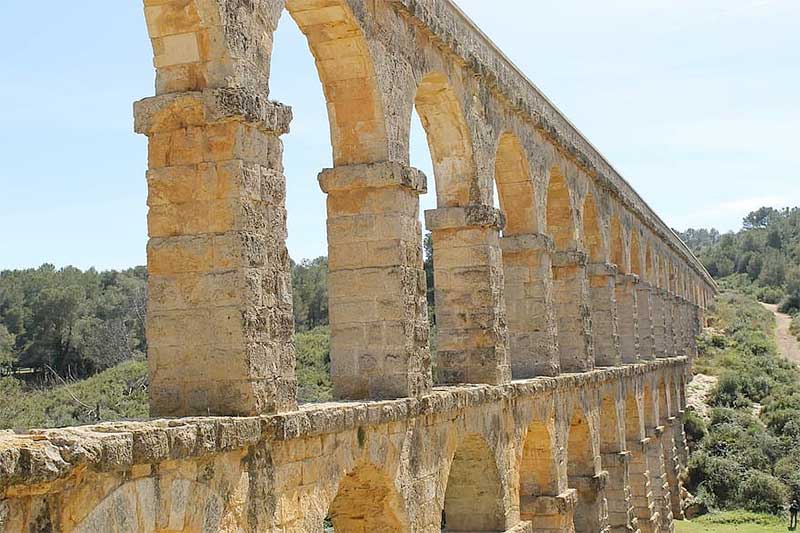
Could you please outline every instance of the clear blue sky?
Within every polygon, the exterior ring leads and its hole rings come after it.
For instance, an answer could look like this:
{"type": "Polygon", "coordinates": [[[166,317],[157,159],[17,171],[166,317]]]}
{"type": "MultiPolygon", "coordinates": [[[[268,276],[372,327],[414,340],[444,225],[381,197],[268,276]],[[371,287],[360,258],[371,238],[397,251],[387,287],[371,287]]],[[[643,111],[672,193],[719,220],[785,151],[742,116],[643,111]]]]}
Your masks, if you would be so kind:
{"type": "MultiPolygon", "coordinates": [[[[800,67],[800,3],[795,0],[612,0],[600,3],[587,0],[458,0],[459,4],[597,146],[669,225],[682,229],[691,226],[737,229],[744,214],[762,205],[800,206],[800,150],[798,146],[800,67]]],[[[132,101],[152,95],[154,70],[139,0],[87,0],[78,4],[48,0],[41,2],[7,1],[2,9],[5,24],[0,35],[0,204],[0,268],[35,266],[43,262],[84,267],[119,268],[145,263],[145,138],[132,133],[132,101]]],[[[289,250],[296,259],[326,253],[324,198],[316,183],[317,171],[332,164],[324,102],[310,52],[290,18],[284,16],[276,36],[271,97],[295,107],[292,133],[285,138],[289,217],[289,250]]],[[[412,163],[432,175],[424,137],[418,124],[412,133],[412,163]]],[[[421,202],[425,209],[435,204],[431,193],[421,202]]]]}

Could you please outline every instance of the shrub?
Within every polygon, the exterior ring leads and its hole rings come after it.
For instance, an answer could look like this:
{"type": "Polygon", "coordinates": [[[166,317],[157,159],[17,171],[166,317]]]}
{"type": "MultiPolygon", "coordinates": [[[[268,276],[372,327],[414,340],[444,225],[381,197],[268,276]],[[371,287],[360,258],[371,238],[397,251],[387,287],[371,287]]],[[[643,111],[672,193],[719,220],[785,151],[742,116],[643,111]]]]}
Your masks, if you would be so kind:
{"type": "Polygon", "coordinates": [[[790,326],[790,332],[794,335],[800,340],[800,314],[796,314],[793,319],[790,326]]]}
{"type": "Polygon", "coordinates": [[[707,501],[710,507],[726,507],[735,501],[739,484],[743,476],[743,470],[736,461],[722,457],[716,457],[702,451],[695,454],[690,458],[687,475],[688,487],[689,491],[705,491],[714,495],[713,501],[707,501]]]}
{"type": "Polygon", "coordinates": [[[758,300],[765,303],[772,304],[778,304],[781,300],[783,296],[783,292],[780,288],[776,287],[760,287],[755,290],[755,295],[758,300]]]}
{"type": "Polygon", "coordinates": [[[740,505],[744,508],[753,512],[757,512],[777,514],[781,512],[788,495],[787,487],[778,479],[770,475],[763,472],[752,470],[747,475],[741,485],[738,497],[740,505]]]}
{"type": "Polygon", "coordinates": [[[779,311],[783,313],[790,314],[794,314],[800,312],[800,291],[794,291],[782,299],[779,307],[779,311]]]}
{"type": "Polygon", "coordinates": [[[731,373],[726,373],[721,377],[716,386],[710,395],[709,400],[710,405],[735,408],[750,407],[751,401],[747,398],[743,392],[744,384],[743,379],[739,374],[731,373]]]}
{"type": "Polygon", "coordinates": [[[684,418],[684,429],[690,449],[696,448],[697,444],[704,438],[707,433],[707,427],[705,422],[697,413],[692,410],[688,410],[684,418]]]}

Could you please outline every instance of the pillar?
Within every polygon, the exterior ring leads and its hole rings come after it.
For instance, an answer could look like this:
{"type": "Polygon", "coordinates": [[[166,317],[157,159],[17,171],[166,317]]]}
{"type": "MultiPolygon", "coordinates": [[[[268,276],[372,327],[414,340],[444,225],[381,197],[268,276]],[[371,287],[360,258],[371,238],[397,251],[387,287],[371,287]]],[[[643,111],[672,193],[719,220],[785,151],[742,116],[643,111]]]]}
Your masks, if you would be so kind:
{"type": "Polygon", "coordinates": [[[537,376],[556,376],[560,369],[557,340],[557,329],[553,296],[552,261],[553,242],[548,236],[540,234],[503,236],[500,241],[502,250],[505,290],[505,296],[512,377],[517,378],[527,378],[537,376]]]}
{"type": "Polygon", "coordinates": [[[606,496],[608,504],[608,520],[610,532],[618,533],[628,533],[637,529],[638,520],[635,515],[632,501],[629,471],[629,465],[631,458],[631,453],[627,451],[604,453],[602,457],[603,468],[608,472],[608,484],[606,488],[606,496]]]}
{"type": "Polygon", "coordinates": [[[586,254],[579,251],[557,251],[553,256],[554,290],[558,332],[558,343],[561,372],[584,372],[594,369],[594,351],[591,330],[591,319],[589,303],[589,292],[586,273],[586,254]]]}
{"type": "Polygon", "coordinates": [[[683,489],[681,481],[681,474],[685,467],[681,462],[680,454],[678,450],[679,432],[683,436],[682,420],[675,417],[668,417],[664,433],[662,439],[662,444],[664,451],[666,473],[669,490],[671,511],[674,519],[683,520],[683,489]]]}
{"type": "Polygon", "coordinates": [[[686,339],[686,330],[687,324],[685,311],[685,307],[683,304],[683,299],[679,296],[674,296],[672,300],[673,314],[672,313],[673,326],[674,348],[674,355],[683,356],[687,354],[686,339]]]}
{"type": "Polygon", "coordinates": [[[617,306],[615,292],[616,266],[608,263],[591,263],[586,266],[589,279],[591,310],[591,325],[594,344],[595,366],[616,366],[622,363],[617,325],[617,306]]]}
{"type": "Polygon", "coordinates": [[[576,533],[603,533],[608,531],[608,505],[606,497],[606,488],[608,481],[608,472],[602,471],[592,476],[568,476],[569,486],[577,490],[577,505],[574,515],[574,524],[576,533]]]}
{"type": "Polygon", "coordinates": [[[331,337],[331,377],[335,397],[343,399],[382,399],[418,396],[429,392],[431,385],[431,370],[428,340],[429,335],[419,216],[419,194],[426,192],[426,178],[421,172],[398,162],[376,163],[344,166],[324,170],[319,177],[320,186],[327,195],[329,267],[328,288],[331,337]]]}
{"type": "Polygon", "coordinates": [[[555,533],[574,532],[574,518],[578,495],[576,489],[569,489],[558,496],[522,496],[520,500],[520,516],[521,520],[530,522],[533,530],[538,533],[555,533]]]}
{"type": "Polygon", "coordinates": [[[648,463],[647,452],[649,437],[642,440],[633,441],[629,440],[627,444],[630,454],[629,475],[633,507],[639,529],[643,533],[653,533],[658,531],[660,516],[654,500],[654,494],[651,487],[651,478],[648,463]]]}
{"type": "Polygon", "coordinates": [[[652,298],[651,296],[653,289],[650,283],[641,280],[636,286],[637,324],[637,330],[639,342],[639,358],[645,360],[651,360],[655,358],[653,321],[653,312],[651,302],[652,298]]]}
{"type": "Polygon", "coordinates": [[[511,376],[503,288],[504,284],[499,232],[504,225],[504,218],[501,212],[490,206],[447,207],[425,211],[426,225],[431,232],[433,241],[437,335],[437,380],[442,383],[475,383],[500,384],[509,381],[511,376]]]}
{"type": "Polygon", "coordinates": [[[653,355],[657,358],[663,358],[666,354],[665,327],[665,305],[664,301],[665,291],[660,288],[653,288],[650,294],[650,302],[652,322],[653,342],[653,355]]]}
{"type": "Polygon", "coordinates": [[[659,426],[648,432],[649,434],[646,444],[646,456],[648,468],[650,475],[650,487],[656,513],[658,514],[657,531],[662,532],[670,532],[674,531],[673,519],[668,479],[667,475],[664,449],[662,444],[663,426],[659,426]]]}
{"type": "Polygon", "coordinates": [[[151,416],[230,415],[255,415],[294,408],[296,387],[292,339],[293,321],[289,259],[285,244],[286,235],[281,135],[287,131],[291,117],[290,109],[242,89],[228,88],[160,95],[135,103],[135,130],[148,136],[148,301],[147,326],[150,408],[151,416]]]}
{"type": "Polygon", "coordinates": [[[624,275],[618,274],[616,278],[616,284],[615,288],[617,305],[618,329],[620,340],[620,350],[623,363],[634,363],[638,361],[639,351],[639,346],[637,332],[637,294],[636,289],[639,279],[637,275],[624,275]]]}

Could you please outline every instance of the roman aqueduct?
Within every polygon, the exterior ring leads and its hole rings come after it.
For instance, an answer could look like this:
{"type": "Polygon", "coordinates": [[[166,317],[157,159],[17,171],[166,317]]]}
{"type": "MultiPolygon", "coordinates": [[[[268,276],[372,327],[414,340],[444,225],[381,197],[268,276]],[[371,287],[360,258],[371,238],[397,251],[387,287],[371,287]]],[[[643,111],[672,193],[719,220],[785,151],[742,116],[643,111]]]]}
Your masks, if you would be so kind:
{"type": "Polygon", "coordinates": [[[330,523],[337,533],[398,531],[589,532],[672,531],[683,499],[680,476],[688,454],[681,420],[695,339],[716,286],[687,248],[590,144],[449,0],[144,0],[156,71],[156,95],[135,104],[135,129],[148,137],[149,273],[148,340],[152,415],[161,419],[0,435],[0,532],[320,532],[330,523]],[[282,12],[287,10],[309,41],[328,104],[334,164],[319,174],[320,188],[327,194],[332,377],[337,403],[297,405],[281,135],[289,131],[291,108],[267,99],[272,36],[282,12]],[[437,208],[425,213],[425,225],[433,234],[437,336],[436,369],[432,373],[418,197],[427,190],[427,177],[408,165],[411,109],[421,117],[432,155],[437,208]],[[493,208],[495,183],[501,209],[493,208]]]}

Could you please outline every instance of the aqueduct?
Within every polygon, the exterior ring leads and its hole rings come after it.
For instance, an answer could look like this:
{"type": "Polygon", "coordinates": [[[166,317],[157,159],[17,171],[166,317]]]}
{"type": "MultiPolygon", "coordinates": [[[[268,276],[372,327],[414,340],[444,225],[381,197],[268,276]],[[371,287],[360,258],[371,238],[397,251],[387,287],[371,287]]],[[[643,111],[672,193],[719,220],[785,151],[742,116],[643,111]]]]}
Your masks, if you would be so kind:
{"type": "Polygon", "coordinates": [[[681,470],[688,459],[682,419],[694,340],[715,291],[714,282],[688,249],[591,145],[449,0],[144,0],[156,71],[156,95],[135,104],[135,129],[148,137],[149,275],[148,336],[151,413],[161,419],[0,435],[0,532],[215,531],[322,532],[328,519],[337,533],[398,531],[587,532],[670,532],[681,513],[681,470]],[[337,403],[296,405],[291,287],[286,235],[281,135],[288,131],[292,110],[267,98],[272,36],[282,12],[287,10],[308,40],[327,99],[334,164],[319,174],[320,188],[327,194],[332,377],[337,403]],[[432,372],[418,197],[427,191],[427,177],[409,165],[409,132],[412,108],[420,115],[432,154],[437,208],[424,214],[433,238],[437,334],[436,369],[432,372]]]}

